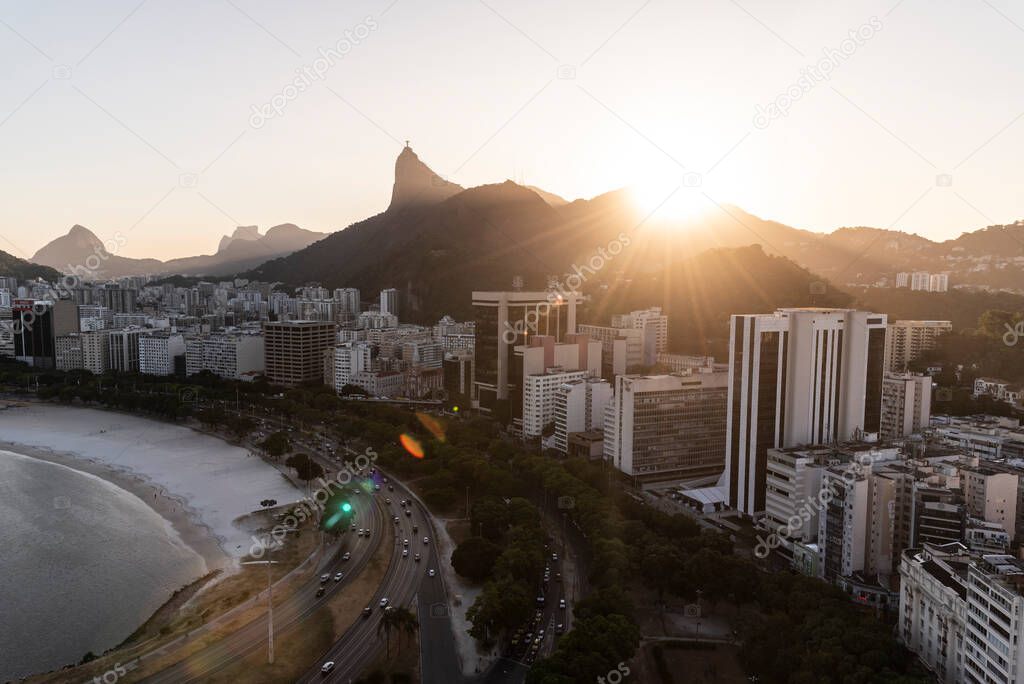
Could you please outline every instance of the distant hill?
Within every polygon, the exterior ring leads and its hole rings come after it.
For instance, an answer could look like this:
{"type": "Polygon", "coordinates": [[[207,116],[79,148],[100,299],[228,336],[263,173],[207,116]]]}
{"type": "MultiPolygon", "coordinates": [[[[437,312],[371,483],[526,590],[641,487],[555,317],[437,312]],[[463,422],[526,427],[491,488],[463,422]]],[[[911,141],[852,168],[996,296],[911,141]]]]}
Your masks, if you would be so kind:
{"type": "Polygon", "coordinates": [[[12,276],[21,280],[27,280],[41,278],[49,282],[55,282],[62,276],[59,272],[52,268],[27,261],[14,256],[4,251],[0,251],[0,276],[12,276]]]}
{"type": "Polygon", "coordinates": [[[269,228],[265,235],[260,235],[256,226],[239,227],[233,235],[222,237],[217,254],[175,259],[165,262],[155,259],[136,259],[116,255],[90,230],[80,225],[73,226],[67,234],[52,241],[39,250],[32,258],[34,262],[55,268],[62,272],[78,268],[96,266],[95,275],[98,279],[137,275],[157,275],[168,274],[222,276],[252,268],[267,260],[285,255],[314,243],[327,234],[304,230],[290,223],[269,228]],[[96,254],[104,257],[97,260],[96,254]]]}

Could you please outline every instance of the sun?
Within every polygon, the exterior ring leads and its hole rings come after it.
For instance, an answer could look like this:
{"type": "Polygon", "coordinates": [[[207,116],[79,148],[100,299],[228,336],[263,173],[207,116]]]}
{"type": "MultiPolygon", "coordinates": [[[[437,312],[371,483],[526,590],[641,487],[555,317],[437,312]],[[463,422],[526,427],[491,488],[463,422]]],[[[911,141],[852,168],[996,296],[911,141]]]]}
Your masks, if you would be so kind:
{"type": "Polygon", "coordinates": [[[701,179],[698,173],[688,173],[681,177],[672,175],[642,177],[629,186],[632,198],[637,207],[650,222],[658,223],[671,222],[677,223],[689,219],[697,218],[709,210],[711,202],[701,191],[701,179]]]}

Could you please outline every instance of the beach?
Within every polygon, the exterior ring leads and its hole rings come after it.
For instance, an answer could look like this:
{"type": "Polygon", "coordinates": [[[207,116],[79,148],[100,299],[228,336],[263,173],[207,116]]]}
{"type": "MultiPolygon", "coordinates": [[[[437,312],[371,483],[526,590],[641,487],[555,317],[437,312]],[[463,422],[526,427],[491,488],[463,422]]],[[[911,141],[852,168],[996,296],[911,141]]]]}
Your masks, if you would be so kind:
{"type": "Polygon", "coordinates": [[[0,411],[0,504],[7,521],[0,534],[6,553],[0,554],[0,594],[5,610],[0,632],[0,681],[77,662],[88,651],[100,653],[121,643],[178,589],[216,569],[233,570],[252,545],[249,515],[267,498],[282,504],[300,500],[303,495],[282,473],[247,450],[184,426],[94,409],[27,403],[0,411]]]}

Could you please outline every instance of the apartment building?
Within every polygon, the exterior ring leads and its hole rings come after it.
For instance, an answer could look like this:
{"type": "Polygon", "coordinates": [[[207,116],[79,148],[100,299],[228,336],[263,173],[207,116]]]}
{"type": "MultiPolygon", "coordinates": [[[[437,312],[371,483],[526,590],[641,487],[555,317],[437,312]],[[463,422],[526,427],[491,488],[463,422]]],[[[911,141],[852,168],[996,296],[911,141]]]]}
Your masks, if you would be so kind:
{"type": "Polygon", "coordinates": [[[336,324],[331,322],[303,321],[265,322],[263,328],[265,340],[265,374],[270,382],[287,386],[296,386],[305,382],[322,382],[324,351],[335,345],[336,324]]]}
{"type": "Polygon", "coordinates": [[[884,440],[896,439],[919,433],[930,425],[932,380],[931,376],[925,375],[885,373],[882,386],[882,405],[880,427],[880,437],[884,440]]]}
{"type": "Polygon", "coordinates": [[[890,322],[886,335],[885,370],[895,373],[905,373],[910,363],[921,358],[924,352],[934,348],[938,338],[952,330],[952,321],[932,320],[901,320],[890,322]]]}
{"type": "Polygon", "coordinates": [[[570,436],[577,433],[599,430],[603,428],[605,410],[613,395],[612,386],[603,378],[586,377],[561,383],[554,391],[554,423],[555,427],[554,438],[555,449],[563,453],[568,453],[570,436]]]}

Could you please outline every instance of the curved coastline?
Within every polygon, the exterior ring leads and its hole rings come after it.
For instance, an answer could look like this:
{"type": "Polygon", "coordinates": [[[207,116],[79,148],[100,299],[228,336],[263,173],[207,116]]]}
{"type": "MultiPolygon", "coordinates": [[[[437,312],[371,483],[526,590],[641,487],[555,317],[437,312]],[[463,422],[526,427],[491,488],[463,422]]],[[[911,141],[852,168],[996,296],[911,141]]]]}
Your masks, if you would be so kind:
{"type": "MultiPolygon", "coordinates": [[[[301,499],[302,493],[280,471],[244,450],[216,436],[186,426],[100,409],[21,402],[0,412],[0,450],[60,466],[94,477],[131,495],[163,520],[169,540],[174,540],[200,557],[204,569],[165,597],[152,613],[144,617],[127,632],[126,639],[181,600],[181,590],[192,596],[238,569],[237,561],[248,551],[248,532],[243,519],[259,507],[259,501],[266,495],[283,503],[301,499]]],[[[73,663],[53,662],[52,668],[60,668],[73,663]]],[[[126,642],[122,640],[106,648],[117,648],[126,642]]]]}

